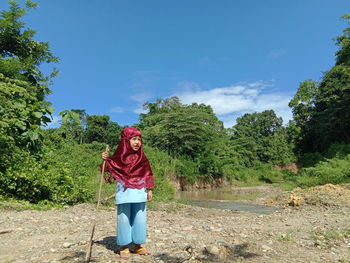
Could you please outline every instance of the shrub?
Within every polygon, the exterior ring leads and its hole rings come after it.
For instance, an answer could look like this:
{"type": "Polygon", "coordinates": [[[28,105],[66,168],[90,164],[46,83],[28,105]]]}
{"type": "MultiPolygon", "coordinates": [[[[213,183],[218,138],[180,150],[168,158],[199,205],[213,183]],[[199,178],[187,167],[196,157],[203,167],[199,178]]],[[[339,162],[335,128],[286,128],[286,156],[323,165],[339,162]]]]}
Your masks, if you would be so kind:
{"type": "Polygon", "coordinates": [[[325,154],[325,157],[330,159],[335,157],[338,158],[345,158],[346,156],[346,155],[350,154],[350,144],[342,143],[334,143],[328,148],[325,154]]]}
{"type": "Polygon", "coordinates": [[[300,174],[297,178],[297,184],[303,187],[308,187],[316,185],[321,185],[329,183],[334,184],[345,183],[350,182],[350,153],[344,158],[337,158],[327,159],[318,163],[315,167],[311,167],[303,169],[300,174]]]}
{"type": "Polygon", "coordinates": [[[151,164],[152,169],[154,176],[156,186],[154,190],[153,196],[156,201],[166,201],[173,200],[175,190],[174,186],[170,183],[170,179],[176,177],[176,164],[177,160],[171,157],[166,153],[151,147],[145,146],[145,152],[151,164]]]}

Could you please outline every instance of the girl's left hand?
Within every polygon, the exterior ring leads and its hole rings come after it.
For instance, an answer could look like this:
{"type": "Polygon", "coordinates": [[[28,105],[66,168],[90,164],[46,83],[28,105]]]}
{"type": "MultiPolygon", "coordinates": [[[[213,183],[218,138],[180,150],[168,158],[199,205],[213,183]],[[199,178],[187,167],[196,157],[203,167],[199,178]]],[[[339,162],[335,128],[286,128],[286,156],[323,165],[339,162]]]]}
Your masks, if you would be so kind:
{"type": "Polygon", "coordinates": [[[147,195],[147,201],[152,201],[153,195],[153,194],[152,190],[148,190],[147,195]]]}

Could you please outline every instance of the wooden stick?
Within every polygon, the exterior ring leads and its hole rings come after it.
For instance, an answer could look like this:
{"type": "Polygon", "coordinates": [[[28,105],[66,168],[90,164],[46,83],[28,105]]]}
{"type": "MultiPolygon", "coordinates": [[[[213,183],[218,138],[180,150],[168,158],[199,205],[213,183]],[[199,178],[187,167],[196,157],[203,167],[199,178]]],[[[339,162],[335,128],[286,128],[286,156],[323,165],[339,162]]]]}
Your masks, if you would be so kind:
{"type": "Polygon", "coordinates": [[[105,204],[108,200],[114,197],[115,197],[115,193],[113,193],[113,194],[101,200],[101,204],[105,204]]]}
{"type": "Polygon", "coordinates": [[[1,231],[0,229],[0,234],[2,234],[9,233],[13,231],[13,229],[2,229],[1,231]]]}
{"type": "MultiPolygon", "coordinates": [[[[96,223],[96,219],[92,227],[91,234],[90,238],[89,243],[88,249],[85,257],[85,261],[86,263],[90,262],[91,255],[92,251],[93,241],[93,237],[95,229],[96,223]]],[[[100,203],[101,193],[102,185],[104,177],[105,165],[106,161],[104,159],[103,163],[101,175],[99,190],[98,195],[97,207],[96,207],[98,210],[100,203]]],[[[109,145],[106,145],[106,152],[109,152],[109,145]]]]}
{"type": "MultiPolygon", "coordinates": [[[[100,204],[101,194],[102,186],[104,178],[105,165],[106,161],[103,162],[101,177],[100,180],[100,182],[98,196],[97,209],[98,209],[100,204]]],[[[106,145],[106,150],[104,151],[109,152],[109,145],[106,145]]]]}
{"type": "Polygon", "coordinates": [[[85,261],[87,263],[90,261],[92,250],[93,241],[93,237],[95,229],[95,227],[96,223],[94,223],[92,227],[91,235],[90,238],[89,243],[88,250],[86,254],[85,261]]]}

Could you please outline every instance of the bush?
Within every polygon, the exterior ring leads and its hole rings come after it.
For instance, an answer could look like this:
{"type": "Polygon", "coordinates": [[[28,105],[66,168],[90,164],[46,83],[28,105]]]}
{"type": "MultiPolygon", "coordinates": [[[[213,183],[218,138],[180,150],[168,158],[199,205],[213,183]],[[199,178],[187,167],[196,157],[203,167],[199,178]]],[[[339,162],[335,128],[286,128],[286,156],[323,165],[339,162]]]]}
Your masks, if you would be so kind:
{"type": "Polygon", "coordinates": [[[350,153],[345,158],[341,159],[339,158],[327,159],[318,163],[315,167],[306,168],[302,170],[297,178],[297,182],[299,186],[304,187],[308,187],[318,185],[328,184],[329,183],[334,184],[345,183],[350,182],[350,153]]]}
{"type": "Polygon", "coordinates": [[[254,167],[248,167],[230,164],[223,167],[224,174],[227,179],[231,181],[239,181],[252,184],[258,184],[263,182],[268,183],[274,183],[284,181],[289,176],[283,171],[273,169],[270,164],[259,163],[255,163],[254,167]]]}
{"type": "Polygon", "coordinates": [[[176,164],[177,160],[172,158],[166,153],[151,147],[145,146],[145,152],[151,164],[152,169],[154,176],[156,186],[153,193],[154,200],[159,201],[169,201],[174,199],[175,187],[170,183],[170,179],[176,177],[176,164]]]}
{"type": "Polygon", "coordinates": [[[177,177],[184,179],[187,182],[191,184],[195,183],[199,175],[200,177],[198,168],[199,168],[198,164],[193,161],[188,160],[184,159],[178,159],[176,163],[176,173],[177,177]]]}
{"type": "Polygon", "coordinates": [[[208,156],[204,156],[198,159],[198,167],[199,173],[205,177],[216,178],[224,177],[223,176],[223,164],[219,157],[213,154],[212,154],[208,156]]]}
{"type": "Polygon", "coordinates": [[[340,143],[334,143],[328,148],[325,154],[325,157],[329,159],[332,158],[345,158],[346,156],[346,155],[350,154],[350,144],[340,143]]]}
{"type": "Polygon", "coordinates": [[[43,200],[64,204],[72,204],[94,200],[95,193],[97,188],[95,184],[89,184],[98,173],[98,167],[101,160],[100,155],[102,151],[103,145],[79,145],[70,141],[63,141],[59,139],[55,133],[50,133],[46,138],[41,154],[33,155],[25,151],[17,152],[11,166],[5,173],[0,174],[0,182],[1,186],[0,195],[10,198],[15,198],[29,201],[33,203],[37,203],[43,200]]]}
{"type": "Polygon", "coordinates": [[[303,167],[310,167],[314,166],[319,162],[324,159],[324,158],[321,153],[317,152],[313,153],[306,153],[301,156],[298,161],[299,164],[303,167]]]}
{"type": "Polygon", "coordinates": [[[334,143],[330,145],[330,146],[325,152],[321,153],[317,152],[311,153],[306,153],[301,156],[298,161],[301,166],[304,167],[312,167],[318,164],[319,162],[324,161],[327,159],[338,158],[343,159],[347,156],[346,155],[350,154],[350,144],[344,143],[334,143]]]}

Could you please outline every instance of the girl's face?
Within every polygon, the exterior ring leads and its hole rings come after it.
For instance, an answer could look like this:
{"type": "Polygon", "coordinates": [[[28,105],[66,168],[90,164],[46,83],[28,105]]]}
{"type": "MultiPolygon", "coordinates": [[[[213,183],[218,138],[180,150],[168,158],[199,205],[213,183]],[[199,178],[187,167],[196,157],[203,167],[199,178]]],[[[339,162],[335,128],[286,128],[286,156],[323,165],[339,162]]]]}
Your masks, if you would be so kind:
{"type": "Polygon", "coordinates": [[[131,147],[135,152],[138,151],[142,144],[142,141],[140,136],[135,136],[131,138],[130,141],[130,145],[131,147]]]}

